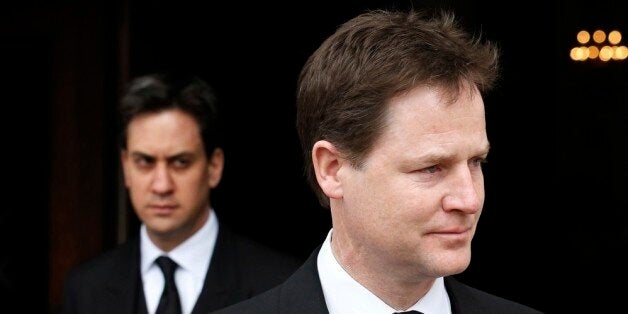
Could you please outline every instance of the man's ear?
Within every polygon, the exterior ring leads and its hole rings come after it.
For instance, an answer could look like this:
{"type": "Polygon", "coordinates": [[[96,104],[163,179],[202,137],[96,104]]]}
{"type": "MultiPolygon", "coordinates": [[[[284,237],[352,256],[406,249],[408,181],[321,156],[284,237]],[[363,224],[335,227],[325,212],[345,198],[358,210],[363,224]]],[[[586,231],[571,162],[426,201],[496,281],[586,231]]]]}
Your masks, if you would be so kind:
{"type": "Polygon", "coordinates": [[[339,178],[338,173],[344,161],[339,151],[334,144],[324,140],[320,140],[313,145],[312,154],[312,161],[317,181],[322,190],[328,197],[337,199],[342,197],[342,183],[339,178]]]}
{"type": "Polygon", "coordinates": [[[224,151],[220,148],[215,148],[210,157],[209,155],[208,166],[208,184],[210,189],[215,188],[219,183],[221,179],[224,167],[224,151]]]}
{"type": "Polygon", "coordinates": [[[127,174],[129,173],[130,169],[129,170],[130,164],[128,152],[126,149],[122,149],[121,152],[121,163],[123,172],[124,182],[125,186],[128,188],[130,183],[127,174]]]}

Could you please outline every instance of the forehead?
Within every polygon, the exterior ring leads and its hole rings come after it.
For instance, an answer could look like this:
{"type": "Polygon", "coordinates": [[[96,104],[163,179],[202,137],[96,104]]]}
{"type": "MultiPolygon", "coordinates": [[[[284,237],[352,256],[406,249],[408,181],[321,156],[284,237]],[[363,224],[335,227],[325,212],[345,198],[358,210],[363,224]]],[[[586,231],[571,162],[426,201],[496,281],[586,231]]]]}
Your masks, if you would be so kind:
{"type": "Polygon", "coordinates": [[[442,88],[425,86],[419,86],[407,92],[394,97],[389,101],[387,112],[388,122],[394,122],[399,123],[406,122],[412,125],[420,123],[427,128],[438,128],[455,126],[468,125],[468,119],[478,119],[484,122],[484,105],[483,100],[478,90],[474,87],[464,86],[457,96],[453,97],[442,88]]]}
{"type": "Polygon", "coordinates": [[[420,86],[393,98],[389,101],[386,115],[386,125],[382,135],[374,146],[396,146],[397,152],[401,154],[415,150],[422,151],[436,147],[446,150],[458,150],[464,146],[488,147],[488,140],[486,136],[484,105],[482,98],[477,89],[467,87],[461,91],[457,98],[453,99],[439,88],[420,86]]]}
{"type": "Polygon", "coordinates": [[[127,149],[132,150],[136,149],[148,152],[155,150],[166,150],[189,149],[202,144],[199,126],[194,118],[189,114],[177,109],[173,109],[152,113],[144,113],[132,119],[127,128],[127,149]]]}

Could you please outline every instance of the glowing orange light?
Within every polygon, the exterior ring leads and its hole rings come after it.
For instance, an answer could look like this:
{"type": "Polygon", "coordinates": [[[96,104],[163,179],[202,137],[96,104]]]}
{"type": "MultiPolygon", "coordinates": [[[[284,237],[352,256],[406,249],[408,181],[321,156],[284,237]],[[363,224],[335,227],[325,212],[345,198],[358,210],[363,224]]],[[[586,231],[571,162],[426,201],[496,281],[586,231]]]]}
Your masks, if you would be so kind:
{"type": "Polygon", "coordinates": [[[586,61],[590,59],[598,59],[604,62],[611,61],[609,60],[622,61],[628,59],[628,48],[625,46],[619,46],[623,36],[619,30],[613,30],[607,33],[603,29],[598,29],[591,33],[585,30],[580,30],[575,37],[582,46],[571,48],[569,55],[572,60],[577,61],[586,61]]]}
{"type": "Polygon", "coordinates": [[[578,31],[577,38],[578,42],[582,44],[584,44],[588,43],[590,39],[590,35],[588,31],[583,30],[579,32],[578,31]]]}
{"type": "Polygon", "coordinates": [[[612,30],[608,35],[608,39],[609,43],[615,45],[619,44],[622,38],[622,36],[620,32],[616,30],[612,30]]]}
{"type": "Polygon", "coordinates": [[[628,56],[628,48],[625,46],[620,46],[616,48],[614,52],[614,59],[619,60],[625,60],[628,56]]]}
{"type": "Polygon", "coordinates": [[[608,61],[612,58],[613,54],[613,49],[609,46],[604,46],[600,51],[599,56],[600,60],[604,61],[608,61]]]}
{"type": "Polygon", "coordinates": [[[598,57],[599,55],[599,49],[595,46],[589,46],[588,49],[588,56],[590,59],[594,59],[598,57]]]}
{"type": "Polygon", "coordinates": [[[604,31],[600,30],[596,30],[593,34],[593,40],[597,43],[601,43],[605,41],[606,37],[606,35],[604,31]]]}
{"type": "Polygon", "coordinates": [[[570,50],[570,54],[569,54],[571,59],[575,61],[578,61],[578,54],[579,48],[575,47],[570,50]]]}

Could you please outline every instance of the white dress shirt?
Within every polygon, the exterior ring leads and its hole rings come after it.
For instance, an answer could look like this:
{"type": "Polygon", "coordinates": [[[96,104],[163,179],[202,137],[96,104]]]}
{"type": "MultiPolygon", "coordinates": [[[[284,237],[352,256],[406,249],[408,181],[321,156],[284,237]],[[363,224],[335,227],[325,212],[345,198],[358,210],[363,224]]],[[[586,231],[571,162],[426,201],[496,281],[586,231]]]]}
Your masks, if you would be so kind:
{"type": "MultiPolygon", "coordinates": [[[[317,259],[317,266],[326,304],[330,314],[390,314],[400,312],[391,307],[362,285],[348,274],[339,263],[334,256],[331,248],[332,230],[329,233],[320,250],[317,259]]],[[[451,314],[451,307],[450,300],[444,285],[444,279],[441,277],[436,279],[435,283],[425,295],[406,311],[414,310],[419,311],[425,314],[451,314]]]]}
{"type": "Polygon", "coordinates": [[[180,299],[183,314],[190,314],[202,290],[218,234],[218,221],[214,211],[210,209],[209,218],[197,232],[174,249],[167,253],[155,246],[148,236],[146,226],[142,224],[140,232],[140,246],[141,258],[140,267],[147,309],[149,314],[154,314],[156,310],[164,288],[165,280],[162,272],[154,260],[160,256],[166,255],[178,264],[175,274],[175,281],[180,299]]]}

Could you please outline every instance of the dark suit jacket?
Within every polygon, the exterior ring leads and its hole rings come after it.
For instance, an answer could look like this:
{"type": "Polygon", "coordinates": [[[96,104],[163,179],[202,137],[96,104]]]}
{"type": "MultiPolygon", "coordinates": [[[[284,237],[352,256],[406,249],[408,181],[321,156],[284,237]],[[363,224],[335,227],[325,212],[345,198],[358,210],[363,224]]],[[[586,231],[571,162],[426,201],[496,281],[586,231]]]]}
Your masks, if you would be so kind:
{"type": "MultiPolygon", "coordinates": [[[[203,288],[192,313],[205,313],[225,307],[265,291],[283,282],[300,264],[298,260],[285,256],[259,245],[237,236],[221,225],[203,288]]],[[[145,312],[145,302],[143,298],[140,270],[140,261],[139,238],[132,241],[104,255],[73,270],[66,281],[63,313],[88,313],[92,314],[103,313],[132,313],[145,312]]]]}
{"type": "MultiPolygon", "coordinates": [[[[297,314],[324,314],[328,313],[317,270],[317,257],[320,246],[299,269],[284,283],[256,297],[214,313],[219,314],[244,314],[248,313],[263,314],[297,314]]],[[[534,314],[539,312],[530,308],[475,289],[461,283],[450,277],[445,277],[445,284],[450,300],[453,314],[534,314]]]]}

